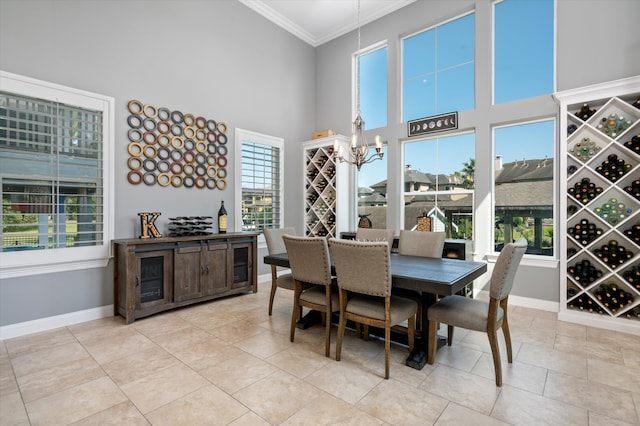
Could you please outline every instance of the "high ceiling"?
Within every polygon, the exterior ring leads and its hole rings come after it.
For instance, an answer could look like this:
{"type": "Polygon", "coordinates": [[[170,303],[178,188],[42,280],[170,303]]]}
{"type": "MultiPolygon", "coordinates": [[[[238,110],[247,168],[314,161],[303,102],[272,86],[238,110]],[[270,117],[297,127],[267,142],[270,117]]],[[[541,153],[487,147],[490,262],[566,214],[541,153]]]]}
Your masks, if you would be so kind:
{"type": "MultiPolygon", "coordinates": [[[[358,0],[238,0],[242,3],[314,47],[318,46],[357,28],[358,20],[358,0]]],[[[360,24],[364,25],[416,1],[417,0],[360,0],[360,24]]]]}

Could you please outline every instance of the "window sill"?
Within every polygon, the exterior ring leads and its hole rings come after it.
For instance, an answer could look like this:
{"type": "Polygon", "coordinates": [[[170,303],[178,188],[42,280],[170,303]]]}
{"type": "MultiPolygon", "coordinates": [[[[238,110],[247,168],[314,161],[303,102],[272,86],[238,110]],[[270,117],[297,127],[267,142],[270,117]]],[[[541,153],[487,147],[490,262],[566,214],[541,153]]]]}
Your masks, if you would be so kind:
{"type": "MultiPolygon", "coordinates": [[[[559,262],[557,258],[551,257],[539,256],[533,255],[525,255],[521,261],[521,265],[536,267],[541,268],[557,269],[559,262]]],[[[499,257],[499,253],[493,253],[491,254],[487,254],[484,259],[489,263],[495,263],[499,257]]]]}
{"type": "Polygon", "coordinates": [[[0,267],[0,279],[15,278],[37,275],[72,271],[77,270],[95,268],[102,268],[107,266],[110,259],[109,255],[105,249],[85,251],[88,249],[84,248],[82,249],[63,249],[56,253],[52,251],[47,252],[43,251],[38,252],[34,257],[33,251],[26,253],[2,253],[3,258],[2,267],[0,267]]]}

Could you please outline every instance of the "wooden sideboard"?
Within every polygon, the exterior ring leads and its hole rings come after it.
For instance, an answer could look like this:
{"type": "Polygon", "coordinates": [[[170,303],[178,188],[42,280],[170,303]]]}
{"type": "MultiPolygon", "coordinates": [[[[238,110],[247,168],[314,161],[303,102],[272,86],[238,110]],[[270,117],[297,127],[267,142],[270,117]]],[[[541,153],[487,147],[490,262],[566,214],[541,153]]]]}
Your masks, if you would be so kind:
{"type": "Polygon", "coordinates": [[[114,315],[121,315],[128,324],[139,318],[182,306],[240,293],[257,292],[257,233],[242,232],[222,234],[181,237],[169,237],[145,239],[123,239],[113,240],[114,264],[114,315]]]}

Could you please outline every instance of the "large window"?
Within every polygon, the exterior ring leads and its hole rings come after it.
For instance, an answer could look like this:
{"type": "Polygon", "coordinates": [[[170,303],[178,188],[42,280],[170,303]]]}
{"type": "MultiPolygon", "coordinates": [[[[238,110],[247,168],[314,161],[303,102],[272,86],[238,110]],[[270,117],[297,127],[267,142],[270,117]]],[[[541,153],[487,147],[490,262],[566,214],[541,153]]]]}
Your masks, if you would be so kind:
{"type": "Polygon", "coordinates": [[[404,190],[404,229],[410,230],[445,231],[448,238],[463,239],[472,239],[473,195],[475,183],[475,136],[472,132],[407,142],[403,146],[404,151],[403,156],[405,163],[403,180],[404,190]]]}
{"type": "Polygon", "coordinates": [[[495,127],[493,133],[495,158],[494,171],[494,209],[495,215],[494,246],[496,251],[500,251],[505,244],[524,236],[528,242],[527,253],[542,255],[553,256],[554,216],[554,158],[555,120],[542,121],[495,127]]]}
{"type": "Polygon", "coordinates": [[[283,176],[283,139],[244,130],[236,128],[236,152],[238,153],[236,163],[236,194],[242,194],[236,206],[236,226],[240,231],[261,231],[266,228],[278,228],[282,226],[283,176]]]}
{"type": "Polygon", "coordinates": [[[554,0],[505,0],[494,3],[494,103],[497,104],[552,93],[554,89],[554,0]]]}
{"type": "Polygon", "coordinates": [[[365,128],[370,129],[387,126],[387,47],[376,47],[366,53],[357,56],[359,70],[356,74],[359,79],[359,84],[360,108],[361,116],[365,122],[365,128]]]}
{"type": "Polygon", "coordinates": [[[471,13],[402,40],[402,90],[403,122],[446,112],[474,109],[474,22],[475,14],[471,13]]]}
{"type": "Polygon", "coordinates": [[[41,272],[42,268],[52,271],[104,265],[109,255],[109,242],[112,237],[112,196],[111,167],[113,124],[112,117],[113,99],[22,77],[2,72],[0,99],[0,172],[2,200],[2,276],[18,276],[41,272]]]}
{"type": "Polygon", "coordinates": [[[387,169],[387,146],[383,145],[383,158],[364,165],[357,173],[357,178],[358,216],[363,217],[369,220],[373,228],[378,229],[383,229],[387,228],[387,169]]]}

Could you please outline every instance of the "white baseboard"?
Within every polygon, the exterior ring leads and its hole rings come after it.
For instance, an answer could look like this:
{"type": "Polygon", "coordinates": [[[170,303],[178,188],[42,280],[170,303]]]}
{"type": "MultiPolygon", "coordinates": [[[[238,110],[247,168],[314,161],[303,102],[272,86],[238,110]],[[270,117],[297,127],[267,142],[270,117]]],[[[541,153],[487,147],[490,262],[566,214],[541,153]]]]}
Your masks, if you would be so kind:
{"type": "MultiPolygon", "coordinates": [[[[529,298],[513,295],[509,295],[509,305],[517,306],[535,309],[557,313],[559,310],[559,302],[556,302],[538,299],[529,298]]],[[[489,298],[488,291],[484,290],[479,292],[487,301],[489,298]]]]}
{"type": "Polygon", "coordinates": [[[44,318],[9,325],[0,327],[0,340],[12,338],[76,324],[107,317],[114,315],[114,306],[112,305],[105,306],[44,318]]]}
{"type": "MultiPolygon", "coordinates": [[[[3,340],[58,328],[107,317],[112,316],[114,312],[114,305],[108,305],[106,306],[49,317],[0,327],[0,340],[3,340]]],[[[258,275],[258,283],[271,282],[271,273],[258,275]]]]}

